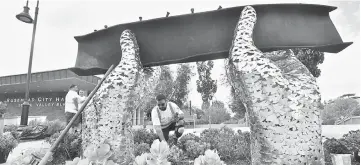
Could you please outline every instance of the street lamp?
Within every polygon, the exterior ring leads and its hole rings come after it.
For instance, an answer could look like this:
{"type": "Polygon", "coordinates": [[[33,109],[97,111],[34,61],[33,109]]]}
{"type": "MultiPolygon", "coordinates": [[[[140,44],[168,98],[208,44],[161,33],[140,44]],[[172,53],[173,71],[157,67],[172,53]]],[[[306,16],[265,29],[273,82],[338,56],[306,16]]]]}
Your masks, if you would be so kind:
{"type": "Polygon", "coordinates": [[[27,78],[25,94],[24,102],[22,105],[22,109],[21,120],[20,125],[25,126],[28,124],[28,117],[30,104],[29,101],[29,87],[31,75],[31,71],[32,65],[33,54],[35,39],[36,27],[37,23],[37,19],[39,8],[38,9],[39,4],[39,0],[37,0],[37,5],[35,11],[35,17],[33,21],[32,17],[29,14],[28,0],[27,0],[26,5],[25,7],[24,5],[24,11],[16,16],[17,19],[23,22],[31,24],[32,22],[33,26],[33,29],[31,47],[29,60],[28,69],[27,78]]]}

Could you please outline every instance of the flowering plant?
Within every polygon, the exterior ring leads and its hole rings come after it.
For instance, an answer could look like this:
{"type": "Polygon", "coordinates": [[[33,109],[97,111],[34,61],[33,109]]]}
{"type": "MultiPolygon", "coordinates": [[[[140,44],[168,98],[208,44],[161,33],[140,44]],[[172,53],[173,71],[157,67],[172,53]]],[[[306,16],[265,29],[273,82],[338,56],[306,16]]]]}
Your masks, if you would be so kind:
{"type": "Polygon", "coordinates": [[[112,152],[109,144],[102,144],[98,145],[94,145],[88,146],[84,153],[85,159],[81,159],[78,157],[74,158],[73,161],[66,161],[66,165],[89,165],[90,163],[98,165],[98,164],[105,165],[119,165],[110,160],[107,159],[111,156],[112,156],[113,152],[112,152]]]}
{"type": "Polygon", "coordinates": [[[200,155],[199,157],[195,159],[194,164],[195,165],[224,165],[226,164],[222,161],[221,160],[217,152],[218,151],[211,150],[207,150],[204,155],[200,155]]]}
{"type": "Polygon", "coordinates": [[[135,158],[135,165],[172,165],[170,164],[172,163],[168,162],[167,157],[169,156],[170,152],[170,150],[168,144],[164,141],[160,142],[157,138],[157,140],[155,140],[151,146],[150,153],[145,153],[135,158]]]}

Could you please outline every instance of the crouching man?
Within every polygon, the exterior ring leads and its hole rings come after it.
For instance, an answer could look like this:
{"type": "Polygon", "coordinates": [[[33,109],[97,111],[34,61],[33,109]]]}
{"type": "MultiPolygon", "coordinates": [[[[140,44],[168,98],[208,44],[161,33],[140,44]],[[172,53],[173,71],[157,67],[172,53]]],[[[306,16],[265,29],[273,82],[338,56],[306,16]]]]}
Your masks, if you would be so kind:
{"type": "Polygon", "coordinates": [[[159,137],[161,141],[168,141],[169,137],[169,132],[171,131],[175,131],[176,138],[176,142],[180,136],[181,137],[184,131],[184,114],[176,104],[172,102],[168,101],[164,95],[161,94],[156,97],[157,102],[157,106],[156,106],[152,109],[151,116],[154,128],[159,137]]]}

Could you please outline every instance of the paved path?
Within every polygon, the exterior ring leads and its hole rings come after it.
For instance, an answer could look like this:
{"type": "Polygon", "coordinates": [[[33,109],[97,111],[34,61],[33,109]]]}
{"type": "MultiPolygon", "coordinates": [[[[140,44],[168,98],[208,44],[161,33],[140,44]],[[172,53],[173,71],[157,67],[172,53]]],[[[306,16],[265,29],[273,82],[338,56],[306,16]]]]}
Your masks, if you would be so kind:
{"type": "MultiPolygon", "coordinates": [[[[360,129],[360,125],[323,125],[322,128],[322,135],[323,137],[332,138],[336,138],[336,139],[340,138],[345,134],[352,130],[356,130],[360,129]]],[[[185,134],[188,133],[193,133],[198,136],[200,136],[200,134],[204,129],[208,129],[206,128],[196,128],[194,129],[185,129],[185,134]]],[[[249,133],[250,129],[249,127],[231,127],[234,131],[240,130],[243,132],[248,131],[249,133]]],[[[323,141],[327,140],[325,139],[327,138],[323,138],[323,141]]],[[[212,128],[214,128],[213,125],[212,128]]],[[[219,127],[218,125],[217,127],[219,127]]]]}
{"type": "MultiPolygon", "coordinates": [[[[341,138],[343,134],[345,134],[352,130],[355,130],[360,129],[360,125],[336,125],[338,126],[332,125],[323,125],[322,128],[322,135],[323,137],[334,138],[341,138]]],[[[50,148],[50,145],[43,140],[39,140],[37,141],[33,141],[23,142],[18,145],[9,156],[7,163],[0,164],[1,165],[10,165],[10,162],[19,155],[21,154],[21,153],[24,149],[33,148],[50,148]]],[[[199,136],[202,131],[208,128],[198,128],[194,129],[185,129],[185,134],[188,133],[193,133],[199,136]]],[[[246,131],[250,131],[248,127],[233,127],[232,129],[236,130],[235,131],[239,130],[246,131]]],[[[323,138],[324,141],[327,138],[323,138]]]]}

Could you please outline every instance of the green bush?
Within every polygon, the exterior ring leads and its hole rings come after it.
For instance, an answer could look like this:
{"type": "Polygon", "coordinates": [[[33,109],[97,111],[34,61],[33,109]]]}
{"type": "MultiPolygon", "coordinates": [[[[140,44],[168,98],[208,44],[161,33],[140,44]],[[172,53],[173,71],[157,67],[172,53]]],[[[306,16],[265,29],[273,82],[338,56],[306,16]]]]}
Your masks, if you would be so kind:
{"type": "Polygon", "coordinates": [[[44,125],[42,124],[44,123],[39,120],[35,120],[37,119],[29,121],[28,126],[33,126],[44,125]]]}
{"type": "Polygon", "coordinates": [[[184,151],[186,151],[186,142],[189,140],[194,140],[195,142],[199,142],[201,139],[197,136],[193,134],[189,133],[184,135],[178,140],[177,144],[177,148],[178,147],[184,151]]]}
{"type": "Polygon", "coordinates": [[[139,128],[141,129],[133,129],[134,141],[135,144],[139,144],[144,143],[148,144],[150,146],[153,142],[154,140],[159,139],[158,135],[153,132],[150,130],[143,128],[139,128]]]}
{"type": "Polygon", "coordinates": [[[181,151],[183,150],[177,147],[178,146],[173,145],[170,149],[170,153],[167,158],[169,162],[171,162],[172,165],[183,165],[182,161],[185,160],[185,156],[183,151],[181,151]]]}
{"type": "Polygon", "coordinates": [[[211,150],[215,149],[217,145],[217,144],[220,140],[219,141],[218,137],[220,133],[220,129],[210,128],[211,129],[206,129],[201,132],[200,137],[202,141],[207,143],[211,144],[211,150]]]}
{"type": "MultiPolygon", "coordinates": [[[[53,159],[52,163],[55,164],[61,164],[65,162],[67,160],[72,160],[75,158],[80,156],[81,150],[81,134],[79,133],[72,133],[68,132],[64,137],[63,140],[55,150],[53,155],[53,159]]],[[[50,137],[46,139],[46,143],[47,142],[51,145],[55,144],[54,143],[60,135],[60,133],[55,133],[50,137]]]]}
{"type": "Polygon", "coordinates": [[[176,137],[175,134],[171,134],[173,135],[169,135],[169,138],[167,142],[170,147],[175,146],[173,145],[177,145],[176,137]]]}
{"type": "Polygon", "coordinates": [[[360,130],[355,130],[357,131],[350,131],[346,134],[343,135],[342,139],[343,139],[347,142],[346,144],[348,149],[353,152],[358,152],[360,149],[360,130]]]}
{"type": "MultiPolygon", "coordinates": [[[[333,138],[329,139],[329,138],[323,143],[324,153],[326,165],[332,165],[331,156],[331,154],[353,154],[353,152],[358,152],[360,148],[360,130],[356,130],[358,131],[351,131],[346,134],[344,134],[342,138],[338,139],[333,138]]],[[[356,162],[355,158],[352,158],[352,164],[358,164],[358,162],[356,162]]]]}
{"type": "Polygon", "coordinates": [[[9,153],[18,145],[18,140],[9,132],[2,134],[1,136],[0,134],[0,161],[6,161],[9,153]],[[5,160],[1,160],[3,157],[4,159],[5,160]]]}
{"type": "Polygon", "coordinates": [[[185,148],[187,157],[191,159],[194,159],[200,156],[201,155],[203,155],[206,150],[210,148],[210,144],[208,144],[204,142],[192,140],[187,140],[185,143],[185,148]]]}
{"type": "Polygon", "coordinates": [[[15,137],[13,138],[19,139],[20,133],[16,130],[18,130],[18,126],[16,125],[8,125],[4,126],[4,132],[9,132],[15,137]]]}
{"type": "Polygon", "coordinates": [[[225,127],[224,127],[220,129],[208,129],[204,130],[201,134],[201,141],[210,144],[210,149],[214,150],[215,149],[217,150],[222,160],[226,161],[230,161],[232,162],[238,160],[250,160],[251,155],[250,146],[250,133],[246,132],[247,133],[243,133],[239,130],[236,134],[231,128],[225,127]]]}
{"type": "Polygon", "coordinates": [[[150,145],[146,143],[142,143],[138,144],[133,145],[135,146],[134,149],[134,155],[137,156],[141,155],[141,154],[150,152],[150,145]]]}
{"type": "Polygon", "coordinates": [[[66,123],[62,121],[58,120],[55,120],[51,121],[47,121],[42,124],[48,126],[47,130],[45,132],[45,136],[48,137],[52,136],[53,134],[58,133],[65,129],[66,125],[66,123]]]}

